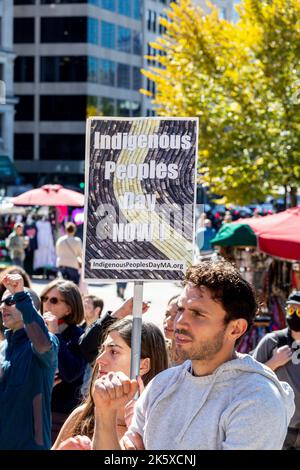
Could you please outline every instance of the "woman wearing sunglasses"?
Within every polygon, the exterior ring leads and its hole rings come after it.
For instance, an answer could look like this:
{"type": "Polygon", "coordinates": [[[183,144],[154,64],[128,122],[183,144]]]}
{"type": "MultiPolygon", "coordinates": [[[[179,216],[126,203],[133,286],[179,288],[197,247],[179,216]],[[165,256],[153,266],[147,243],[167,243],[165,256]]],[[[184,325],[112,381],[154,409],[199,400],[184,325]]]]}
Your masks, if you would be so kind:
{"type": "Polygon", "coordinates": [[[283,449],[296,449],[300,450],[300,291],[296,291],[289,296],[286,305],[286,318],[287,328],[270,333],[263,337],[253,353],[254,358],[270,367],[275,373],[281,381],[287,382],[293,389],[295,396],[295,403],[296,409],[288,427],[288,431],[283,449]]]}
{"type": "Polygon", "coordinates": [[[84,317],[84,313],[82,299],[79,289],[73,282],[64,280],[54,280],[44,288],[41,294],[41,311],[48,329],[51,333],[55,334],[59,341],[58,368],[55,379],[52,395],[51,410],[52,408],[52,439],[54,441],[63,423],[70,413],[78,404],[80,400],[80,390],[82,383],[86,362],[79,349],[78,342],[83,330],[78,326],[82,321],[84,317]]]}

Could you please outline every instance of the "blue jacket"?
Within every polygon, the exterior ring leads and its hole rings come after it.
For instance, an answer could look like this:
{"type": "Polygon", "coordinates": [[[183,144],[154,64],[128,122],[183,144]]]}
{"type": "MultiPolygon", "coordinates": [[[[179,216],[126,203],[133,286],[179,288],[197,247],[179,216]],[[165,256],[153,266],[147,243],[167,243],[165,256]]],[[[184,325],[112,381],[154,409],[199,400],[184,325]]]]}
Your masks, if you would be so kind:
{"type": "Polygon", "coordinates": [[[25,327],[14,332],[10,330],[5,331],[6,339],[1,345],[0,360],[0,450],[45,450],[51,448],[51,414],[50,403],[55,371],[57,367],[58,343],[56,336],[48,332],[43,320],[35,308],[28,292],[15,293],[16,307],[22,314],[25,327]]]}

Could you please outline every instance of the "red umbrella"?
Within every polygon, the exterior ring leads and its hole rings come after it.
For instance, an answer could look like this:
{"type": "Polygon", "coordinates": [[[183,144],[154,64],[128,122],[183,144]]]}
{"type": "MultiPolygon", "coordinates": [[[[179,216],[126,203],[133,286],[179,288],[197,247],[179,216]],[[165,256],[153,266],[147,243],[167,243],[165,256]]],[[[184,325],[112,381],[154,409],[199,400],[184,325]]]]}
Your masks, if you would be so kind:
{"type": "Polygon", "coordinates": [[[251,227],[258,239],[258,245],[261,251],[274,256],[289,260],[300,260],[300,206],[298,207],[291,208],[279,213],[258,218],[252,218],[240,219],[236,222],[241,223],[245,223],[251,227]]]}
{"type": "Polygon", "coordinates": [[[47,184],[39,188],[28,191],[12,199],[13,204],[18,205],[28,205],[51,206],[84,206],[84,195],[75,191],[67,189],[62,186],[57,184],[53,185],[47,184]]]}

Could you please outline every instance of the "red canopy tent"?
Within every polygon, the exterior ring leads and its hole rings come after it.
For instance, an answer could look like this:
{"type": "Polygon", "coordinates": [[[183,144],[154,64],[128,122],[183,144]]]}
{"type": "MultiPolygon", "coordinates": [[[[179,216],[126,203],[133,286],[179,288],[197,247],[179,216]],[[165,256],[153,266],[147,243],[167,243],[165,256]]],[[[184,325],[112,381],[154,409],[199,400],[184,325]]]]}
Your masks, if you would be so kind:
{"type": "Polygon", "coordinates": [[[300,260],[300,206],[298,206],[276,214],[258,218],[250,218],[240,219],[235,222],[240,223],[244,223],[250,226],[258,238],[258,248],[262,251],[273,256],[292,261],[300,260]]]}
{"type": "Polygon", "coordinates": [[[84,205],[84,195],[78,192],[68,189],[67,189],[62,186],[57,184],[53,185],[48,184],[39,188],[28,191],[12,199],[13,205],[28,205],[51,206],[76,206],[76,207],[84,205]]]}

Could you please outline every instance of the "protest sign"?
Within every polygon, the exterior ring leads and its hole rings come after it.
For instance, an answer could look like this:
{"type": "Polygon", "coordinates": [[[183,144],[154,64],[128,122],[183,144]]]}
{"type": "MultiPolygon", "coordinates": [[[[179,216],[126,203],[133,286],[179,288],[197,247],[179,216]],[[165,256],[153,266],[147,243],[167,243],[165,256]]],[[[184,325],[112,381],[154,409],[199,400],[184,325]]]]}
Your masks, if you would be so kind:
{"type": "Polygon", "coordinates": [[[198,118],[118,118],[94,117],[87,120],[85,203],[84,258],[84,278],[89,281],[106,280],[132,280],[136,281],[151,280],[181,280],[188,265],[192,262],[193,246],[193,228],[195,197],[195,172],[197,149],[198,118]]]}

